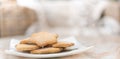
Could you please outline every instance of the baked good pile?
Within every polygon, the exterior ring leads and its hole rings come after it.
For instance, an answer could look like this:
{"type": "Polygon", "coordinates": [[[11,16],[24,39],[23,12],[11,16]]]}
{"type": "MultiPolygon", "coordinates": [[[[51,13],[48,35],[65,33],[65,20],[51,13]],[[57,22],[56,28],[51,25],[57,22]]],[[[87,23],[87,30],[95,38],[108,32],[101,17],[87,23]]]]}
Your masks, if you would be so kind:
{"type": "Polygon", "coordinates": [[[45,54],[56,53],[64,51],[67,47],[70,47],[74,45],[74,43],[66,42],[58,42],[58,35],[56,34],[45,32],[38,32],[40,33],[35,33],[33,34],[28,38],[21,40],[20,43],[19,42],[16,46],[16,50],[22,52],[28,52],[32,54],[45,54]]]}

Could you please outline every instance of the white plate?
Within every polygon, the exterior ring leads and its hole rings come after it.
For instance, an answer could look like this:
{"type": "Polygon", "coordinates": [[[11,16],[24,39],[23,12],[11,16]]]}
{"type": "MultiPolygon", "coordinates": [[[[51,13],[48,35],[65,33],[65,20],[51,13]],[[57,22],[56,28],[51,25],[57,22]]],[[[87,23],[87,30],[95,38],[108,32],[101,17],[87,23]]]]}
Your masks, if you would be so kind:
{"type": "Polygon", "coordinates": [[[15,50],[15,46],[18,42],[19,44],[19,40],[13,39],[11,40],[10,45],[10,49],[6,50],[5,53],[8,54],[12,55],[25,57],[38,58],[48,58],[59,57],[68,56],[76,54],[82,53],[94,47],[92,46],[88,47],[84,46],[77,41],[74,37],[69,37],[69,38],[58,40],[60,41],[73,42],[75,45],[66,49],[70,50],[68,51],[58,53],[50,54],[31,54],[27,53],[19,52],[15,50]]]}

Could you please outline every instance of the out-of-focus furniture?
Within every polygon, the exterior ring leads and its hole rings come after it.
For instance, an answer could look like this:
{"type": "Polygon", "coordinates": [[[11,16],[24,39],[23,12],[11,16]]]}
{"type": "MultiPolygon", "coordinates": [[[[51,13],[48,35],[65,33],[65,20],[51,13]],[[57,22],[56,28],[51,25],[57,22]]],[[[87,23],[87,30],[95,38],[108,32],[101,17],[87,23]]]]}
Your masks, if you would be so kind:
{"type": "MultiPolygon", "coordinates": [[[[17,16],[17,20],[16,18],[15,20],[13,16],[12,19],[10,20],[11,17],[8,16],[8,19],[7,16],[5,16],[5,20],[7,18],[7,20],[2,21],[4,20],[0,20],[0,29],[1,27],[0,31],[0,35],[1,37],[6,36],[11,36],[20,34],[24,34],[24,33],[29,26],[33,23],[33,19],[31,19],[31,17],[34,18],[35,15],[34,14],[30,14],[29,13],[28,11],[27,11],[28,13],[27,15],[29,14],[29,15],[29,17],[25,18],[24,17],[24,16],[20,16],[19,18],[19,15],[24,13],[25,12],[20,12],[20,11],[24,9],[24,10],[26,10],[26,9],[23,8],[23,9],[19,10],[18,10],[19,8],[16,9],[15,7],[16,11],[17,11],[19,12],[14,13],[15,12],[14,9],[13,7],[12,10],[9,14],[11,15],[16,14],[18,14],[14,16],[17,16]],[[21,17],[23,17],[22,20],[21,17]]],[[[104,12],[104,16],[110,16],[116,19],[120,22],[120,10],[119,12],[120,8],[120,6],[119,8],[120,4],[117,2],[112,2],[106,9],[104,12]]],[[[62,12],[65,13],[65,17],[61,17],[58,19],[63,18],[65,18],[61,20],[67,19],[66,18],[66,15],[70,14],[66,12],[62,12]]],[[[63,22],[59,22],[57,23],[58,22],[53,21],[55,22],[54,24],[51,20],[51,25],[54,25],[55,23],[57,24],[60,23],[60,24],[63,22]]],[[[53,12],[50,13],[54,15],[55,14],[57,13],[55,11],[53,14],[53,12]]],[[[60,15],[62,13],[60,11],[56,11],[59,12],[60,15]]],[[[53,17],[50,17],[46,19],[52,18],[53,17]]],[[[56,17],[54,18],[52,19],[54,19],[58,18],[56,17]]],[[[66,26],[64,24],[61,25],[66,26]]],[[[50,8],[53,9],[54,11],[54,8],[50,8]]],[[[68,6],[64,7],[66,8],[68,6]]],[[[50,10],[49,8],[48,11],[50,10]]],[[[21,7],[20,5],[19,7],[21,7]]],[[[66,10],[68,9],[66,9],[64,9],[66,10]]],[[[52,16],[51,14],[50,16],[52,16]]],[[[58,21],[57,19],[56,21],[58,21]]]]}
{"type": "Polygon", "coordinates": [[[23,35],[29,26],[37,19],[37,15],[36,14],[34,11],[35,10],[29,9],[29,8],[17,5],[16,0],[0,0],[2,4],[0,7],[0,37],[12,36],[17,35],[23,35]]]}
{"type": "Polygon", "coordinates": [[[111,2],[106,9],[104,13],[104,16],[109,16],[115,18],[119,23],[120,21],[120,2],[111,2]]]}

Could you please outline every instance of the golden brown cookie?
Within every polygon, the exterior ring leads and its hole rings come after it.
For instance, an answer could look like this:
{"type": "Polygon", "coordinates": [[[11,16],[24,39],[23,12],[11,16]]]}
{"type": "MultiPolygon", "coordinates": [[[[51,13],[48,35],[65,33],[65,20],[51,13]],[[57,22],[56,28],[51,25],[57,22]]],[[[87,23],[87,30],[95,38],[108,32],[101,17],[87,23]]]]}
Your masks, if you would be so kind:
{"type": "Polygon", "coordinates": [[[27,39],[22,39],[20,42],[20,44],[36,44],[29,39],[31,38],[25,38],[27,39]]]}
{"type": "Polygon", "coordinates": [[[64,48],[69,47],[74,45],[74,43],[66,42],[59,42],[57,43],[52,45],[52,47],[59,48],[64,48]]]}
{"type": "Polygon", "coordinates": [[[31,41],[35,43],[40,47],[42,47],[53,44],[57,43],[57,39],[58,35],[57,34],[53,34],[46,32],[38,32],[40,33],[36,33],[31,36],[31,41]]]}
{"type": "Polygon", "coordinates": [[[60,48],[56,48],[51,47],[47,48],[39,49],[31,51],[32,54],[44,54],[55,53],[60,52],[64,49],[60,48]]]}
{"type": "Polygon", "coordinates": [[[36,45],[32,45],[24,44],[17,44],[16,46],[16,50],[19,51],[29,51],[34,50],[40,48],[36,45]]]}

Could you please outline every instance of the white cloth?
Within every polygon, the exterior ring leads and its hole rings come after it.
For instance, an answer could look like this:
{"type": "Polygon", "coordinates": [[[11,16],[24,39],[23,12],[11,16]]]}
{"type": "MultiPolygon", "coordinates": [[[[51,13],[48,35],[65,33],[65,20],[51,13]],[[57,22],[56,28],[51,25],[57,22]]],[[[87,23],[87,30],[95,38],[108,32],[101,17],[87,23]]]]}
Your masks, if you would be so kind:
{"type": "Polygon", "coordinates": [[[57,33],[61,36],[77,36],[81,35],[86,36],[92,36],[107,35],[111,35],[118,34],[119,32],[119,23],[116,22],[118,21],[114,21],[116,20],[108,17],[106,17],[102,19],[100,19],[100,18],[103,12],[107,6],[109,2],[108,1],[100,0],[67,0],[63,1],[65,0],[59,1],[47,1],[39,0],[41,1],[36,0],[29,0],[29,2],[30,3],[24,2],[25,3],[20,3],[20,1],[22,1],[22,2],[25,0],[18,0],[18,4],[32,8],[38,13],[39,18],[38,22],[37,22],[30,27],[26,33],[29,34],[34,33],[32,32],[44,31],[48,31],[57,33]],[[30,2],[31,1],[31,4],[30,2]]]}

